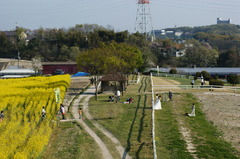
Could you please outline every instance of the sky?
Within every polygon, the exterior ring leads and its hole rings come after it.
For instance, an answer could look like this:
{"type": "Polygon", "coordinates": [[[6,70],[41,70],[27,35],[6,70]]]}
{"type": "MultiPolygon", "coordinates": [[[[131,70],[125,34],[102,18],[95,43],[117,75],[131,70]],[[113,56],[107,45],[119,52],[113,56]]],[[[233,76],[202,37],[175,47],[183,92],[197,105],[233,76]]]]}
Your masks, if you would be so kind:
{"type": "MultiPolygon", "coordinates": [[[[134,32],[134,30],[138,7],[137,0],[0,0],[0,30],[3,31],[15,29],[17,23],[19,27],[27,28],[32,30],[41,28],[68,28],[73,27],[77,24],[97,24],[106,27],[110,26],[116,31],[122,31],[127,30],[130,32],[134,32]]],[[[186,26],[194,27],[195,26],[203,26],[216,24],[216,19],[219,17],[223,19],[232,19],[232,24],[240,24],[240,0],[162,0],[150,0],[150,4],[145,7],[150,7],[150,11],[152,20],[152,25],[155,30],[167,28],[186,26]]]]}

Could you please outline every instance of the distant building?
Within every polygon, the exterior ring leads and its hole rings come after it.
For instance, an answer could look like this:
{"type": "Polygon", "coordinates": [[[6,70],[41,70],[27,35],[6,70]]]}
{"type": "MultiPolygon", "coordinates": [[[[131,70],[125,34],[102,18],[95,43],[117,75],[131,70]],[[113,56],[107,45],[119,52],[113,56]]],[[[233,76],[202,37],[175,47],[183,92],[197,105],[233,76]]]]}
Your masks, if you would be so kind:
{"type": "Polygon", "coordinates": [[[32,75],[35,75],[35,71],[31,69],[25,68],[20,68],[17,66],[7,66],[9,67],[1,71],[0,72],[0,77],[1,79],[14,78],[21,78],[28,77],[32,75]]]}
{"type": "MultiPolygon", "coordinates": [[[[195,67],[191,68],[185,67],[176,67],[175,69],[177,70],[178,74],[187,75],[196,75],[197,72],[207,71],[211,76],[218,75],[220,77],[225,77],[232,74],[239,75],[240,73],[240,68],[238,67],[195,67]]],[[[167,68],[161,67],[159,68],[160,72],[168,73],[169,72],[171,68],[167,68]]],[[[157,68],[152,68],[149,70],[157,70],[157,68]]]]}
{"type": "Polygon", "coordinates": [[[42,62],[42,68],[43,66],[42,74],[54,74],[56,70],[61,70],[66,74],[74,74],[80,71],[77,69],[77,65],[76,62],[42,62]]]}
{"type": "Polygon", "coordinates": [[[217,24],[231,24],[231,19],[229,19],[225,20],[221,18],[217,18],[217,24]]]}

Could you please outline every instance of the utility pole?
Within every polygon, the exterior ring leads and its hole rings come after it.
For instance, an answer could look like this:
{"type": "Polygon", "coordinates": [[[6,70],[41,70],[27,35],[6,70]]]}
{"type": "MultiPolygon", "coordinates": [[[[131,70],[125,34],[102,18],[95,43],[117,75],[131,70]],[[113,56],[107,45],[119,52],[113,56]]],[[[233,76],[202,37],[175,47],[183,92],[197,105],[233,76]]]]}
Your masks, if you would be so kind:
{"type": "Polygon", "coordinates": [[[20,53],[18,49],[18,69],[20,65],[19,66],[20,60],[20,53]]]}
{"type": "Polygon", "coordinates": [[[143,34],[146,38],[147,39],[153,41],[155,38],[155,36],[152,23],[152,19],[150,9],[150,0],[138,0],[137,5],[138,5],[137,9],[137,13],[135,25],[134,31],[143,34]]]}

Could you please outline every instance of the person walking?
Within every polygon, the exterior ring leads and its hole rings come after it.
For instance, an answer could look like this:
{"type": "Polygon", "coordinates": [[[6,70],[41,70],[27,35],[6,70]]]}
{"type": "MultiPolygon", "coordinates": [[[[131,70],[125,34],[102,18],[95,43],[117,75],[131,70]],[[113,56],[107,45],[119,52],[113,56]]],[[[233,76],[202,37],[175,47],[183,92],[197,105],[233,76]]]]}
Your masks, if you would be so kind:
{"type": "Polygon", "coordinates": [[[79,119],[83,118],[82,117],[82,113],[83,114],[82,108],[79,108],[79,112],[78,110],[79,114],[79,119]]]}
{"type": "Polygon", "coordinates": [[[195,80],[194,82],[194,78],[191,83],[193,89],[194,84],[195,80]]]}
{"type": "Polygon", "coordinates": [[[168,96],[169,94],[169,100],[172,101],[172,97],[173,95],[170,89],[168,96]]]}
{"type": "Polygon", "coordinates": [[[42,108],[42,119],[46,117],[46,111],[44,105],[42,108]]]}
{"type": "Polygon", "coordinates": [[[4,111],[2,110],[0,114],[0,122],[2,122],[4,118],[5,114],[4,116],[4,111]]]}
{"type": "Polygon", "coordinates": [[[65,109],[63,105],[61,103],[60,110],[60,111],[62,115],[62,119],[65,119],[65,109]]]}

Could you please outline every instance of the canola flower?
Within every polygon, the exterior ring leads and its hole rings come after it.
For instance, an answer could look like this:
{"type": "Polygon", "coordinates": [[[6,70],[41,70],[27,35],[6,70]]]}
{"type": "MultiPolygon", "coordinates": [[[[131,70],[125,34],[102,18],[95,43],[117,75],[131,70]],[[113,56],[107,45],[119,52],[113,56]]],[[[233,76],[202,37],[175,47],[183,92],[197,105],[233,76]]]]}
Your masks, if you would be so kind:
{"type": "Polygon", "coordinates": [[[4,119],[0,124],[0,140],[1,146],[0,153],[1,159],[5,159],[12,158],[17,159],[38,158],[48,143],[54,124],[51,122],[56,119],[56,114],[59,108],[59,102],[58,105],[55,101],[54,89],[59,88],[61,93],[60,94],[61,101],[63,101],[65,93],[70,83],[70,75],[59,75],[61,76],[41,77],[34,77],[19,79],[0,79],[0,86],[1,87],[0,94],[0,110],[4,110],[5,115],[4,119]],[[42,119],[41,112],[43,105],[45,107],[47,114],[46,118],[42,119]]]}

